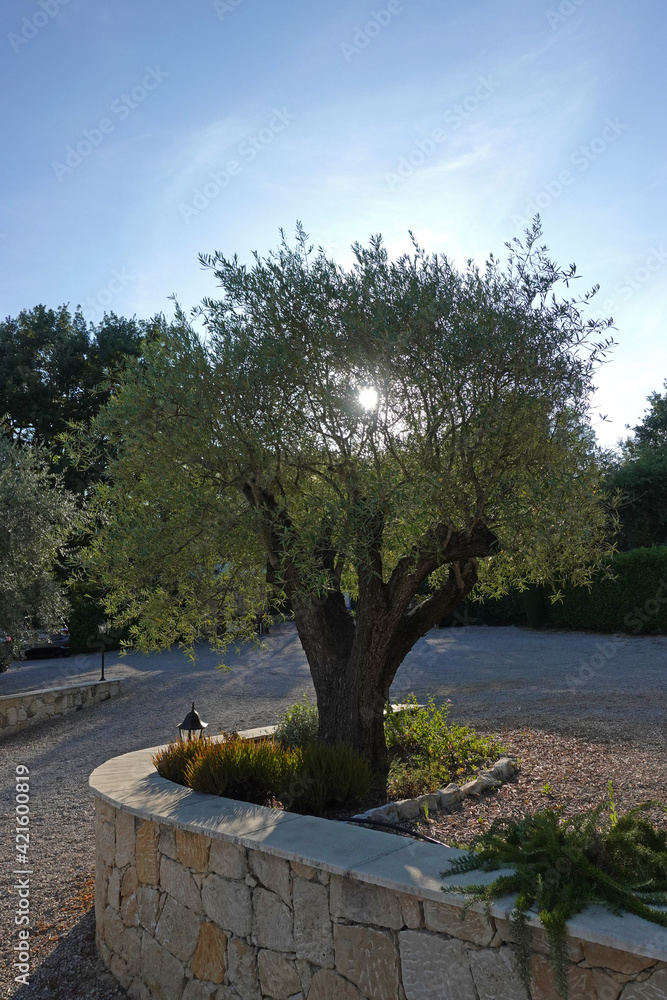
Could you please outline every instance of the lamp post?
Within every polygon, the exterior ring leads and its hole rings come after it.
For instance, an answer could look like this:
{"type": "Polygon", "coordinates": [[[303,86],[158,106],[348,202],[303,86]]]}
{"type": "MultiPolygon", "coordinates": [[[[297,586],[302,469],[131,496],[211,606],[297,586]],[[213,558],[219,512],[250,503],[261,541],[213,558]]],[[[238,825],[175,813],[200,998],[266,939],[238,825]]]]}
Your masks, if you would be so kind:
{"type": "Polygon", "coordinates": [[[100,681],[105,681],[105,647],[104,638],[107,631],[107,625],[106,621],[100,621],[98,624],[98,632],[102,640],[101,657],[101,674],[100,681]]]}
{"type": "Polygon", "coordinates": [[[204,736],[204,729],[208,727],[208,723],[202,721],[196,710],[193,701],[191,710],[186,716],[182,723],[178,726],[180,739],[185,742],[202,739],[204,736]]]}

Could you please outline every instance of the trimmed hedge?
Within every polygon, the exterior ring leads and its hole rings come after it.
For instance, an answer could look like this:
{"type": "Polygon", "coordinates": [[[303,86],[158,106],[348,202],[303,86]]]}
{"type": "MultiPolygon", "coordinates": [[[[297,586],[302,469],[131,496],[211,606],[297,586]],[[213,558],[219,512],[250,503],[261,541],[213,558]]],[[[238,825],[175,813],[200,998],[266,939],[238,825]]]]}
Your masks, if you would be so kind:
{"type": "Polygon", "coordinates": [[[611,568],[616,580],[597,578],[592,584],[590,591],[584,587],[563,589],[561,603],[552,603],[547,588],[531,586],[524,592],[514,590],[502,598],[481,603],[468,599],[440,623],[442,627],[468,624],[528,626],[538,628],[543,626],[579,630],[593,630],[603,632],[624,632],[632,634],[667,634],[667,546],[653,546],[616,553],[611,561],[611,568]]]}
{"type": "MultiPolygon", "coordinates": [[[[70,647],[72,653],[101,653],[103,640],[98,631],[98,623],[105,618],[105,611],[98,602],[91,599],[81,601],[73,606],[69,617],[70,647]]],[[[106,651],[119,649],[121,640],[127,638],[127,630],[111,629],[104,636],[104,647],[106,651]]]]}

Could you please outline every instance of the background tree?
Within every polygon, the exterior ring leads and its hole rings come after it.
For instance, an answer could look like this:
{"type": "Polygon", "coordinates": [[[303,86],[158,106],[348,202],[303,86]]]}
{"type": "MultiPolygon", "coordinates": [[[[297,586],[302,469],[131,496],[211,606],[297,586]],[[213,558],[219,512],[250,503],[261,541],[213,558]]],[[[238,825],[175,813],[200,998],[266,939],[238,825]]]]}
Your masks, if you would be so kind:
{"type": "Polygon", "coordinates": [[[227,629],[221,644],[245,634],[266,600],[267,578],[289,599],[316,689],[322,742],[345,742],[366,755],[381,778],[385,767],[383,711],[396,670],[415,643],[478,585],[487,594],[501,594],[511,585],[585,583],[604,561],[609,516],[589,435],[584,432],[594,369],[611,342],[594,340],[610,323],[586,322],[579,309],[590,299],[556,298],[554,287],[575,277],[575,266],[563,270],[548,260],[537,222],[524,241],[509,243],[506,269],[492,256],[482,271],[471,262],[461,273],[446,258],[415,251],[391,263],[378,236],[366,248],[354,245],[356,264],[347,272],[310,247],[300,228],[295,248],[286,244],[249,268],[218,253],[201,261],[213,270],[224,292],[221,300],[206,299],[196,314],[206,331],[199,337],[180,310],[168,335],[148,347],[140,363],[129,365],[121,385],[94,423],[94,431],[117,448],[108,483],[98,491],[98,513],[104,524],[94,543],[94,566],[109,589],[108,608],[119,623],[135,619],[134,640],[146,648],[167,644],[180,635],[214,637],[216,617],[222,615],[227,629]],[[344,591],[357,598],[354,613],[345,607],[344,591]]]}
{"type": "Polygon", "coordinates": [[[114,375],[123,367],[128,356],[140,356],[145,340],[158,335],[165,324],[160,315],[149,321],[128,320],[108,313],[97,326],[87,325],[79,310],[72,316],[64,305],[55,311],[41,305],[0,322],[0,414],[13,440],[20,445],[36,445],[46,449],[52,470],[63,472],[67,487],[82,494],[90,482],[99,478],[103,468],[103,455],[98,455],[98,467],[79,469],[71,462],[65,438],[74,423],[85,433],[94,415],[107,400],[114,375]]]}
{"type": "Polygon", "coordinates": [[[67,600],[53,573],[54,564],[62,557],[67,538],[80,520],[72,496],[49,470],[46,457],[36,448],[21,448],[3,434],[0,438],[0,611],[0,624],[4,632],[12,637],[12,644],[0,643],[0,670],[5,670],[11,659],[20,657],[21,645],[27,641],[35,628],[59,629],[68,611],[67,600]]]}
{"type": "Polygon", "coordinates": [[[667,544],[667,391],[662,395],[656,391],[648,397],[649,407],[640,423],[633,428],[635,434],[623,443],[620,454],[610,464],[607,479],[610,488],[620,490],[622,497],[619,513],[621,524],[621,547],[628,548],[667,544]]]}

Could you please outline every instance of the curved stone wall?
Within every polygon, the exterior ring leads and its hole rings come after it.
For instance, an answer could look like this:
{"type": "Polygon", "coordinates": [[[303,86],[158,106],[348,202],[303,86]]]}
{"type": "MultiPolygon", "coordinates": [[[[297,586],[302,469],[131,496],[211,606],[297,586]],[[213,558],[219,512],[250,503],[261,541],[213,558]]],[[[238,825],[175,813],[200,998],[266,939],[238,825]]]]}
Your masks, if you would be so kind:
{"type": "MultiPolygon", "coordinates": [[[[91,774],[90,784],[96,798],[96,911],[98,948],[105,963],[131,996],[144,1000],[441,1000],[515,1000],[524,996],[512,947],[507,906],[494,905],[490,925],[479,910],[471,909],[461,923],[461,897],[442,894],[440,872],[460,851],[313,817],[306,817],[196,793],[158,777],[147,750],[113,759],[91,774]]],[[[667,931],[632,916],[615,917],[596,907],[570,921],[570,1000],[659,1000],[667,997],[667,931]]],[[[538,926],[533,931],[534,1000],[557,1000],[544,933],[538,926]]],[[[478,881],[493,877],[475,873],[457,878],[478,881]]]]}

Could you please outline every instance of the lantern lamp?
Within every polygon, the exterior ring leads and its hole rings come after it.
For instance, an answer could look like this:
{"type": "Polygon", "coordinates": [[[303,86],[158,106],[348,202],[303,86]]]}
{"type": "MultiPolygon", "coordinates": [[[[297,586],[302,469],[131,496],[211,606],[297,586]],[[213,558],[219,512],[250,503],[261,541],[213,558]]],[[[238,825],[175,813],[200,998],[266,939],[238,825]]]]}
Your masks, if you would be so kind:
{"type": "Polygon", "coordinates": [[[182,723],[178,727],[181,740],[185,742],[192,740],[198,740],[204,738],[204,730],[208,727],[208,723],[202,721],[196,710],[193,701],[191,710],[186,716],[182,723]]]}

